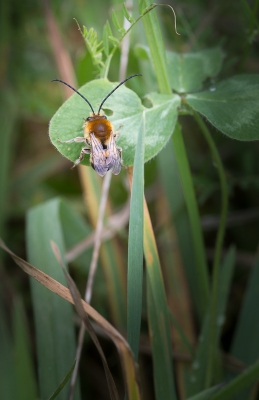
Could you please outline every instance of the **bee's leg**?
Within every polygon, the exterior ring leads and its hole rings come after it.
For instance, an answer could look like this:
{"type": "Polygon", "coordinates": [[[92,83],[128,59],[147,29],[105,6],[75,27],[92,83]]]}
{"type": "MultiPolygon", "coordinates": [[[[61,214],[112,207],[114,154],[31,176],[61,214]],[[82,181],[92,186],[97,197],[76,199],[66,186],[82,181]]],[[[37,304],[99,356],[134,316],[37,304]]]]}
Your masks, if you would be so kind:
{"type": "Polygon", "coordinates": [[[57,140],[58,142],[63,143],[71,143],[75,142],[78,143],[82,142],[86,142],[86,139],[83,137],[77,137],[66,141],[62,141],[58,139],[57,140]]]}
{"type": "Polygon", "coordinates": [[[89,154],[91,153],[91,149],[87,148],[88,147],[83,147],[80,153],[80,155],[78,159],[74,162],[74,164],[71,169],[75,168],[84,158],[85,154],[89,154]]]}
{"type": "MultiPolygon", "coordinates": [[[[114,138],[115,138],[119,136],[119,132],[117,131],[113,133],[114,138]]],[[[121,124],[118,128],[118,130],[122,127],[124,126],[122,125],[121,124]]]]}

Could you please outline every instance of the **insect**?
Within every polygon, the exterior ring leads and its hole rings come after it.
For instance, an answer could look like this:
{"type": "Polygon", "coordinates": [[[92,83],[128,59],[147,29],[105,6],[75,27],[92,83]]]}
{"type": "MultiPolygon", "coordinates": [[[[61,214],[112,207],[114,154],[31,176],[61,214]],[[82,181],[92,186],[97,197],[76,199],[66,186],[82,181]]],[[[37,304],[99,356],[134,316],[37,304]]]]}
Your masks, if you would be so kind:
{"type": "Polygon", "coordinates": [[[130,76],[121,82],[101,101],[97,114],[90,103],[81,93],[64,81],[57,79],[51,80],[54,81],[61,82],[70,88],[85,100],[90,107],[92,112],[89,117],[86,118],[83,126],[84,132],[84,137],[76,137],[66,141],[57,140],[62,143],[84,143],[87,145],[82,148],[79,158],[74,163],[73,168],[81,162],[86,154],[90,154],[90,162],[93,169],[102,177],[110,170],[111,170],[114,175],[118,175],[120,173],[122,162],[122,149],[116,145],[116,138],[117,136],[111,123],[105,115],[101,114],[101,110],[103,105],[110,95],[128,80],[136,76],[141,76],[141,74],[136,74],[130,76]]]}

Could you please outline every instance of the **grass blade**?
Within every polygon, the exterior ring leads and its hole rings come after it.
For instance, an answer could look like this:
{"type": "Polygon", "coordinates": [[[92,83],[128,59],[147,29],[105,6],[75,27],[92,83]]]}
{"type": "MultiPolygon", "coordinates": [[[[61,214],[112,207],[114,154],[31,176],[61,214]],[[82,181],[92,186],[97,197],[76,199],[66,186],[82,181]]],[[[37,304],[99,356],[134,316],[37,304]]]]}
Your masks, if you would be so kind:
{"type": "MultiPolygon", "coordinates": [[[[259,320],[257,307],[255,307],[259,302],[258,282],[259,280],[259,262],[257,262],[251,272],[245,296],[237,324],[234,336],[231,350],[231,354],[246,365],[252,365],[259,358],[259,343],[258,339],[259,331],[259,320]]],[[[246,390],[234,398],[238,400],[246,398],[249,398],[249,394],[250,390],[246,390]]],[[[233,377],[233,373],[229,376],[233,377]]]]}
{"type": "MultiPolygon", "coordinates": [[[[67,372],[67,366],[72,364],[75,354],[75,341],[73,324],[72,319],[72,307],[50,292],[33,280],[32,279],[31,284],[36,329],[39,375],[40,392],[42,398],[47,398],[58,386],[67,372]]],[[[55,258],[50,245],[50,240],[54,240],[62,250],[63,258],[65,251],[59,213],[60,205],[60,199],[55,199],[29,210],[27,217],[27,248],[29,260],[40,269],[50,275],[61,283],[65,283],[65,279],[60,267],[55,258]]],[[[66,400],[68,388],[66,388],[58,395],[60,400],[66,400]]],[[[80,399],[79,391],[78,387],[75,399],[80,399]]]]}
{"type": "Polygon", "coordinates": [[[2,121],[0,129],[1,142],[0,151],[0,202],[1,206],[0,221],[0,235],[2,236],[4,231],[4,227],[5,221],[7,214],[7,209],[8,203],[7,194],[9,187],[8,177],[10,162],[12,158],[12,138],[14,134],[14,129],[16,117],[16,104],[13,96],[9,93],[2,91],[0,98],[1,105],[0,114],[1,121],[2,121]]]}
{"type": "Polygon", "coordinates": [[[218,385],[213,387],[212,387],[201,392],[191,397],[187,397],[189,398],[186,400],[210,400],[212,395],[219,391],[220,386],[218,385]]]}
{"type": "MultiPolygon", "coordinates": [[[[100,259],[103,269],[105,277],[107,290],[108,290],[108,302],[112,317],[115,325],[121,329],[126,329],[126,273],[125,269],[120,267],[124,264],[123,254],[122,256],[121,248],[116,240],[110,240],[101,244],[100,259]]],[[[101,179],[92,168],[86,168],[82,166],[79,168],[81,182],[85,195],[85,199],[90,220],[93,226],[96,226],[98,215],[98,207],[101,195],[101,179]],[[91,196],[86,194],[91,193],[91,196]]],[[[109,202],[106,209],[110,210],[107,212],[108,216],[111,208],[111,206],[109,202]]]]}
{"type": "Polygon", "coordinates": [[[158,165],[162,183],[170,209],[172,221],[174,223],[177,235],[177,241],[181,255],[191,295],[192,303],[201,323],[203,318],[203,311],[204,305],[202,300],[202,303],[198,292],[198,283],[199,277],[196,272],[196,268],[194,268],[194,248],[190,228],[190,224],[180,178],[176,158],[172,139],[158,156],[158,165]]]}
{"type": "Polygon", "coordinates": [[[237,394],[238,394],[251,385],[257,382],[258,382],[259,370],[259,361],[255,363],[236,378],[234,379],[227,385],[216,394],[212,396],[211,396],[210,400],[225,400],[234,399],[237,394]]]}
{"type": "Polygon", "coordinates": [[[144,250],[147,272],[147,287],[148,309],[149,329],[152,347],[155,387],[156,399],[177,400],[174,378],[172,360],[172,352],[170,336],[169,317],[164,286],[160,263],[159,259],[153,230],[146,202],[144,204],[144,250]]]}
{"type": "Polygon", "coordinates": [[[105,356],[99,341],[97,337],[87,314],[82,304],[81,300],[81,296],[74,282],[67,271],[65,267],[58,247],[55,242],[51,241],[51,246],[56,258],[59,263],[66,278],[67,284],[74,302],[77,312],[89,334],[97,349],[102,361],[106,377],[109,390],[109,395],[110,393],[111,400],[119,400],[119,396],[117,390],[113,377],[111,373],[105,356]]]}
{"type": "MultiPolygon", "coordinates": [[[[207,364],[208,350],[210,343],[210,314],[208,313],[205,319],[200,336],[195,360],[193,364],[192,372],[188,384],[188,393],[193,395],[201,391],[205,386],[207,370],[207,364]]],[[[228,252],[225,258],[220,272],[219,283],[219,291],[217,299],[217,312],[216,319],[217,323],[216,328],[216,341],[218,344],[223,325],[226,306],[233,274],[235,262],[235,250],[233,246],[228,252]]]]}
{"type": "Polygon", "coordinates": [[[0,399],[18,399],[17,382],[15,378],[15,369],[12,354],[12,345],[10,332],[7,323],[4,313],[2,309],[2,304],[0,303],[0,355],[1,353],[0,360],[0,399]]]}
{"type": "Polygon", "coordinates": [[[17,382],[16,385],[19,395],[18,400],[33,400],[37,398],[37,386],[36,377],[34,373],[34,366],[32,360],[32,352],[30,346],[24,307],[21,299],[17,298],[14,303],[13,320],[13,328],[14,344],[13,348],[14,354],[14,366],[16,374],[16,378],[17,382]],[[24,384],[26,381],[26,385],[24,384]]]}
{"type": "Polygon", "coordinates": [[[140,128],[138,142],[136,149],[133,172],[130,209],[129,230],[128,255],[128,276],[127,280],[128,284],[127,294],[128,298],[127,307],[127,327],[128,341],[135,356],[136,361],[138,358],[139,342],[141,321],[142,301],[143,277],[143,210],[144,188],[144,146],[145,124],[145,114],[140,128]]]}
{"type": "MultiPolygon", "coordinates": [[[[123,372],[129,400],[141,400],[138,372],[135,365],[133,355],[128,344],[122,335],[104,318],[88,304],[82,300],[81,301],[85,311],[103,330],[113,341],[117,348],[120,355],[123,372]]],[[[0,238],[0,247],[8,253],[22,270],[42,285],[60,297],[73,304],[74,302],[69,290],[64,286],[53,278],[30,264],[19,257],[10,250],[0,238]]]]}
{"type": "Polygon", "coordinates": [[[188,214],[194,247],[195,264],[196,276],[198,277],[197,282],[198,287],[196,293],[199,298],[199,315],[204,315],[206,308],[209,295],[209,284],[205,251],[204,242],[201,227],[199,213],[189,164],[186,153],[183,139],[179,124],[173,135],[173,141],[175,154],[179,171],[188,214]]]}
{"type": "Polygon", "coordinates": [[[66,384],[70,378],[73,372],[75,366],[76,360],[74,360],[73,364],[64,378],[58,387],[55,391],[51,396],[49,399],[50,400],[54,400],[66,384]]]}

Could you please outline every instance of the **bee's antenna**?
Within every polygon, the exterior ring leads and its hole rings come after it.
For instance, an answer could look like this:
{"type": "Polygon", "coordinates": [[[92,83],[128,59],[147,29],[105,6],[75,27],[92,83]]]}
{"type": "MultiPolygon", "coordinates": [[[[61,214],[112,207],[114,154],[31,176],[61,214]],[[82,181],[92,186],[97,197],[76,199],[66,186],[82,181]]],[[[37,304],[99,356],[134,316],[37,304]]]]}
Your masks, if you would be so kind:
{"type": "Polygon", "coordinates": [[[130,79],[136,76],[143,76],[140,74],[136,74],[132,75],[127,78],[118,84],[104,99],[101,104],[98,110],[98,113],[96,114],[99,114],[104,103],[113,92],[117,90],[120,86],[130,79]]]}
{"type": "MultiPolygon", "coordinates": [[[[94,115],[95,113],[92,106],[88,100],[79,92],[77,90],[67,83],[61,80],[57,79],[54,79],[50,82],[58,81],[56,82],[60,82],[64,84],[70,88],[80,96],[87,102],[91,109],[94,115]]],[[[99,112],[98,113],[99,115],[99,112]]]]}

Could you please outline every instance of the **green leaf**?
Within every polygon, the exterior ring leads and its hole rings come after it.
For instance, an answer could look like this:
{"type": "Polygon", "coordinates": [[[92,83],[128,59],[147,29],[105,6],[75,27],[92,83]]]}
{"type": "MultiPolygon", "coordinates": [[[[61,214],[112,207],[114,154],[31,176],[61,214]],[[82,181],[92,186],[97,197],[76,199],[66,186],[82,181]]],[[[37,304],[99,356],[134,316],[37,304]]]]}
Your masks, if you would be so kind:
{"type": "Polygon", "coordinates": [[[259,275],[259,262],[257,262],[251,272],[245,296],[234,336],[231,352],[232,355],[241,361],[246,364],[251,364],[257,360],[259,356],[259,342],[257,339],[259,335],[259,323],[258,310],[254,306],[255,304],[259,304],[259,293],[258,289],[259,275]]]}
{"type": "MultiPolygon", "coordinates": [[[[231,355],[245,364],[250,365],[258,359],[259,355],[259,343],[258,339],[259,331],[259,324],[258,311],[255,306],[259,301],[258,283],[259,279],[259,261],[254,266],[251,272],[241,311],[239,317],[233,339],[231,351],[231,355]]],[[[236,399],[240,399],[249,398],[249,391],[244,393],[240,393],[236,399]]],[[[233,373],[229,376],[233,377],[233,373]]]]}
{"type": "Polygon", "coordinates": [[[156,398],[159,399],[176,400],[177,399],[172,360],[172,349],[170,335],[170,328],[168,308],[165,290],[157,248],[153,230],[146,202],[144,205],[144,252],[146,263],[147,295],[148,311],[149,334],[151,342],[153,359],[154,378],[156,398]]]}
{"type": "Polygon", "coordinates": [[[219,390],[220,386],[221,385],[217,385],[217,386],[212,387],[201,392],[191,397],[188,397],[187,400],[210,400],[212,395],[216,393],[219,390]]]}
{"type": "Polygon", "coordinates": [[[168,74],[168,69],[165,50],[164,45],[164,40],[160,29],[158,16],[157,16],[156,12],[150,12],[157,4],[150,4],[150,0],[138,0],[139,8],[140,13],[144,15],[143,21],[143,25],[145,30],[146,36],[150,50],[151,59],[154,67],[159,88],[161,93],[166,94],[172,93],[171,92],[170,84],[168,74]]]}
{"type": "Polygon", "coordinates": [[[50,400],[54,400],[61,391],[68,381],[72,374],[75,367],[76,361],[75,359],[71,367],[66,375],[62,381],[54,392],[49,399],[50,400]]]}
{"type": "Polygon", "coordinates": [[[18,400],[33,400],[37,398],[37,383],[35,374],[34,369],[32,353],[29,335],[24,307],[22,302],[20,298],[15,299],[13,317],[13,325],[14,347],[14,366],[16,374],[16,387],[19,394],[18,400]],[[26,385],[24,384],[26,381],[26,385]]]}
{"type": "Polygon", "coordinates": [[[127,8],[123,2],[123,13],[125,18],[132,24],[136,21],[135,20],[130,14],[127,9],[127,8]]]}
{"type": "Polygon", "coordinates": [[[166,146],[158,156],[158,166],[162,184],[170,207],[171,216],[175,226],[180,250],[190,290],[194,308],[202,323],[204,312],[203,300],[199,294],[199,288],[201,284],[199,275],[193,262],[194,258],[194,250],[188,214],[186,207],[186,203],[184,198],[183,189],[181,184],[179,171],[177,167],[175,150],[173,145],[173,141],[170,140],[166,146]]]}
{"type": "MultiPolygon", "coordinates": [[[[119,130],[119,136],[117,143],[122,149],[123,164],[126,166],[132,166],[134,161],[135,150],[137,143],[138,134],[144,112],[146,120],[145,151],[145,163],[158,154],[168,141],[174,129],[177,118],[177,108],[180,104],[180,97],[174,94],[168,95],[162,95],[154,93],[147,96],[153,106],[150,108],[145,108],[136,94],[128,88],[122,86],[109,97],[105,103],[105,110],[111,110],[112,115],[110,119],[113,124],[115,131],[119,130]]],[[[52,142],[62,154],[72,161],[77,159],[83,146],[79,143],[66,144],[58,142],[58,139],[64,141],[79,136],[83,136],[83,118],[89,116],[89,106],[77,94],[73,94],[59,109],[51,120],[49,133],[52,142]]],[[[115,85],[104,79],[100,79],[88,83],[79,90],[90,102],[95,110],[107,94],[113,89],[115,85]]],[[[89,156],[87,155],[81,164],[89,165],[89,156]]]]}
{"type": "MultiPolygon", "coordinates": [[[[166,56],[168,68],[168,75],[172,89],[180,93],[194,92],[202,89],[204,80],[216,76],[219,72],[222,66],[223,54],[219,47],[214,47],[216,48],[206,49],[198,52],[188,53],[179,53],[167,51],[166,56]]],[[[149,58],[151,61],[151,54],[150,50],[147,46],[137,45],[135,48],[136,53],[140,58],[145,59],[149,58]]]]}
{"type": "MultiPolygon", "coordinates": [[[[86,223],[85,218],[74,209],[70,203],[62,199],[60,203],[60,215],[62,226],[63,235],[67,250],[76,245],[92,233],[92,228],[86,223]]],[[[92,247],[83,252],[80,256],[73,260],[77,267],[79,269],[85,273],[88,272],[91,260],[92,254],[92,247]]]]}
{"type": "Polygon", "coordinates": [[[243,390],[249,386],[253,384],[258,382],[259,370],[259,361],[257,361],[257,362],[240,374],[237,378],[234,379],[227,385],[220,390],[219,390],[217,394],[211,396],[210,400],[230,400],[234,399],[234,396],[238,394],[243,390]]]}
{"type": "MultiPolygon", "coordinates": [[[[195,394],[204,389],[207,369],[207,364],[208,350],[210,338],[210,316],[208,312],[205,318],[200,336],[195,360],[192,367],[192,372],[190,378],[190,382],[188,382],[188,390],[190,394],[195,394]]],[[[218,300],[217,305],[217,323],[216,332],[217,344],[218,344],[224,322],[226,306],[233,274],[235,258],[235,250],[232,246],[228,252],[224,260],[220,271],[218,300]]]]}
{"type": "Polygon", "coordinates": [[[1,124],[0,131],[1,140],[0,153],[0,202],[1,206],[0,221],[0,235],[3,236],[4,232],[4,224],[7,217],[8,201],[8,185],[10,184],[9,171],[10,162],[12,158],[12,142],[15,132],[15,124],[16,120],[17,108],[16,102],[12,92],[6,91],[7,92],[2,91],[0,97],[1,106],[0,113],[1,124]]]}
{"type": "Polygon", "coordinates": [[[154,378],[156,398],[157,399],[177,400],[176,388],[175,386],[170,338],[169,323],[165,310],[167,306],[165,302],[165,293],[161,277],[158,282],[154,282],[155,275],[159,276],[160,272],[158,269],[160,267],[158,259],[155,259],[151,268],[154,267],[154,272],[147,274],[147,293],[148,311],[149,333],[151,341],[153,360],[154,378]]]}
{"type": "Polygon", "coordinates": [[[259,140],[259,130],[258,126],[259,112],[258,102],[259,94],[259,75],[236,75],[217,84],[209,90],[194,94],[187,94],[186,100],[190,106],[207,118],[211,124],[231,138],[239,140],[259,140]]]}
{"type": "Polygon", "coordinates": [[[206,79],[216,76],[219,72],[222,64],[223,54],[219,47],[213,48],[191,53],[183,53],[181,54],[173,52],[166,52],[166,55],[169,67],[168,69],[170,82],[173,89],[180,93],[193,92],[202,89],[203,83],[206,79]]]}
{"type": "Polygon", "coordinates": [[[1,369],[0,378],[0,399],[19,399],[19,391],[17,386],[16,373],[15,375],[16,369],[14,363],[13,355],[12,351],[13,351],[10,331],[8,326],[7,319],[4,314],[3,310],[2,301],[1,297],[0,306],[0,355],[0,371],[1,369]]]}
{"type": "Polygon", "coordinates": [[[143,120],[139,132],[138,143],[136,149],[134,164],[132,183],[129,226],[128,253],[128,270],[127,283],[128,287],[127,294],[128,294],[127,301],[127,333],[128,341],[137,362],[138,356],[140,331],[142,307],[143,273],[143,211],[144,189],[144,148],[145,126],[145,120],[143,120]]]}
{"type": "Polygon", "coordinates": [[[195,193],[188,159],[186,155],[185,146],[181,130],[179,123],[173,136],[173,142],[176,159],[178,165],[179,173],[181,179],[182,189],[185,197],[185,201],[188,213],[194,249],[195,265],[196,273],[198,277],[196,281],[199,286],[198,290],[195,294],[200,297],[198,298],[199,305],[199,316],[205,315],[207,303],[209,296],[209,286],[208,271],[205,253],[204,239],[201,227],[198,206],[195,193]]]}
{"type": "Polygon", "coordinates": [[[112,21],[114,26],[118,31],[121,27],[121,26],[117,18],[115,11],[113,9],[112,14],[112,21]]]}
{"type": "Polygon", "coordinates": [[[110,36],[108,37],[110,41],[115,43],[115,44],[119,45],[120,43],[119,39],[112,35],[108,35],[110,36]]]}
{"type": "MultiPolygon", "coordinates": [[[[72,364],[75,356],[75,336],[73,324],[72,306],[59,297],[52,293],[33,279],[31,279],[31,285],[36,329],[39,375],[39,381],[41,398],[48,398],[50,394],[57,388],[67,372],[67,366],[72,364]]],[[[60,220],[60,199],[55,199],[35,207],[29,210],[27,217],[27,249],[29,262],[61,283],[66,284],[63,273],[56,259],[50,246],[50,240],[54,241],[59,247],[64,258],[64,244],[60,220]]],[[[67,399],[67,390],[63,390],[59,395],[58,400],[67,399]]],[[[75,398],[80,399],[79,392],[77,391],[75,398]]]]}
{"type": "Polygon", "coordinates": [[[109,42],[108,38],[110,33],[109,31],[109,27],[107,25],[109,24],[108,20],[104,26],[103,31],[103,40],[104,52],[106,56],[107,57],[109,53],[109,42]]]}
{"type": "Polygon", "coordinates": [[[185,347],[186,349],[189,353],[192,358],[194,357],[194,351],[192,346],[183,330],[175,317],[172,313],[170,309],[169,308],[169,312],[170,318],[175,329],[178,333],[178,334],[181,339],[182,343],[185,347]]]}

